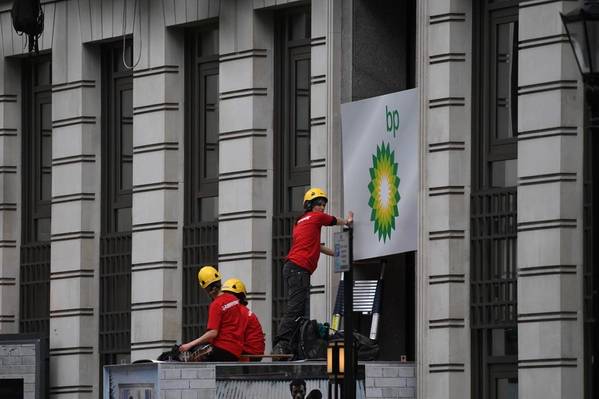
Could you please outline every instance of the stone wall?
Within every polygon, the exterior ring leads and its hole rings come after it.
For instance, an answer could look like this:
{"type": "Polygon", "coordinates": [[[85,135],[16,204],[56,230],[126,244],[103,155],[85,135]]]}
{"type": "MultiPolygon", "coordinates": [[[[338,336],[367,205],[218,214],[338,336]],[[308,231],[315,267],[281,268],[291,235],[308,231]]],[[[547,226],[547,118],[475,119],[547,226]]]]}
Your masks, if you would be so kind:
{"type": "Polygon", "coordinates": [[[416,398],[416,385],[415,364],[387,364],[375,363],[373,364],[365,364],[366,384],[366,399],[377,398],[416,398]]]}
{"type": "Polygon", "coordinates": [[[196,365],[170,364],[166,364],[160,366],[160,379],[159,383],[160,391],[160,399],[212,399],[216,397],[216,391],[215,370],[214,366],[208,366],[201,368],[196,365]]]}
{"type": "Polygon", "coordinates": [[[0,342],[0,384],[2,384],[2,380],[9,379],[23,379],[23,399],[29,399],[40,398],[39,392],[37,396],[35,391],[39,391],[41,387],[37,387],[36,384],[40,384],[40,376],[36,377],[36,371],[40,365],[38,363],[40,356],[36,356],[36,349],[37,351],[35,342],[28,342],[9,341],[5,342],[0,342]]]}

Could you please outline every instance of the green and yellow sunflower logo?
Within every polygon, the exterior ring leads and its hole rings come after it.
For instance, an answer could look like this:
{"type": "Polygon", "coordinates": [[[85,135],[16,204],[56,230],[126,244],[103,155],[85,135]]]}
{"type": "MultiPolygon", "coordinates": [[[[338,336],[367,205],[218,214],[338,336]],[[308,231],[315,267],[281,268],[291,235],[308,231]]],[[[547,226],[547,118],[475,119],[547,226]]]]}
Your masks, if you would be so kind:
{"type": "Polygon", "coordinates": [[[382,142],[381,146],[377,146],[376,154],[372,154],[372,166],[369,170],[371,179],[368,185],[370,196],[368,204],[372,210],[370,219],[373,223],[374,229],[374,234],[378,236],[379,242],[382,238],[384,242],[390,238],[392,231],[396,229],[395,220],[398,215],[398,204],[400,199],[399,188],[400,179],[397,174],[398,170],[398,165],[395,161],[395,151],[391,151],[389,144],[382,142]]]}

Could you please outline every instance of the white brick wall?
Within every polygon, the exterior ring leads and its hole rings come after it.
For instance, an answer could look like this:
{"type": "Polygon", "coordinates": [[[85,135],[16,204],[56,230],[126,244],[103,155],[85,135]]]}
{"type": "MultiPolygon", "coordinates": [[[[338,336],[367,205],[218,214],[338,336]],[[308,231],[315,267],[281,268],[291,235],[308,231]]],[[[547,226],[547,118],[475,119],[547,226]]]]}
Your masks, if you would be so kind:
{"type": "Polygon", "coordinates": [[[24,394],[23,399],[35,399],[35,371],[36,367],[35,346],[34,344],[0,344],[0,384],[2,379],[23,379],[23,388],[24,394]]]}
{"type": "Polygon", "coordinates": [[[181,365],[175,364],[173,365],[160,365],[160,379],[159,383],[160,399],[212,399],[216,398],[215,366],[207,365],[204,367],[198,367],[198,365],[181,365]]]}
{"type": "Polygon", "coordinates": [[[415,364],[398,365],[382,364],[365,364],[366,382],[366,399],[377,398],[416,398],[416,387],[415,364]]]}

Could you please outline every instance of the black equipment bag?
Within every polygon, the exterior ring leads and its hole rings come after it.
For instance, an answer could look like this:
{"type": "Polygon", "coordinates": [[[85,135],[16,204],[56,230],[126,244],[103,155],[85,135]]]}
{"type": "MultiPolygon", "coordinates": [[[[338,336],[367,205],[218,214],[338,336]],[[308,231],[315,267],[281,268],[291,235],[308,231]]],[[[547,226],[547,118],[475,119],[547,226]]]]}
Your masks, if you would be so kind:
{"type": "Polygon", "coordinates": [[[304,359],[325,359],[326,355],[328,340],[328,324],[326,327],[326,333],[323,337],[323,329],[319,323],[315,320],[302,319],[299,323],[297,354],[297,360],[304,359]]]}
{"type": "MultiPolygon", "coordinates": [[[[379,353],[380,348],[377,342],[364,335],[354,331],[353,336],[354,340],[354,344],[357,352],[357,360],[366,361],[370,361],[377,360],[379,353]]],[[[344,339],[344,331],[337,331],[330,339],[344,339]]]]}
{"type": "Polygon", "coordinates": [[[19,35],[26,34],[28,37],[28,45],[29,51],[38,51],[38,39],[43,31],[44,25],[44,15],[40,4],[40,0],[14,0],[11,12],[11,15],[14,29],[19,35]]]}
{"type": "Polygon", "coordinates": [[[40,35],[43,30],[43,24],[44,20],[40,2],[40,0],[15,0],[13,4],[11,13],[12,17],[13,25],[17,33],[31,35],[40,35]]]}

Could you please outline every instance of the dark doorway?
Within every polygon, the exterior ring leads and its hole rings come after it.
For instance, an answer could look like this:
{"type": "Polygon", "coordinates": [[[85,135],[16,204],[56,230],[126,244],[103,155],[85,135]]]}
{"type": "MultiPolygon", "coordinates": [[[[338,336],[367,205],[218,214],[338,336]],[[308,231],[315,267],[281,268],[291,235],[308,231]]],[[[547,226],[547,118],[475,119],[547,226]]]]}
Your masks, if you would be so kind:
{"type": "Polygon", "coordinates": [[[0,398],[5,399],[22,399],[24,394],[23,389],[23,379],[0,379],[0,398]]]}

